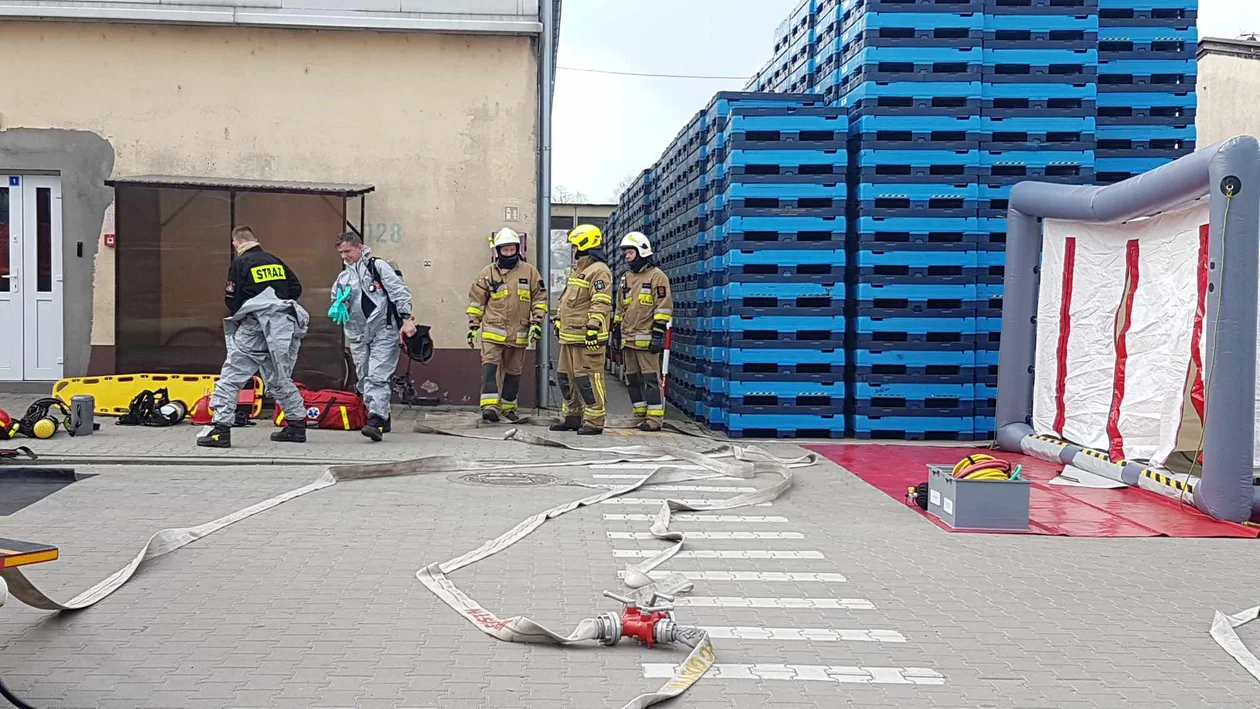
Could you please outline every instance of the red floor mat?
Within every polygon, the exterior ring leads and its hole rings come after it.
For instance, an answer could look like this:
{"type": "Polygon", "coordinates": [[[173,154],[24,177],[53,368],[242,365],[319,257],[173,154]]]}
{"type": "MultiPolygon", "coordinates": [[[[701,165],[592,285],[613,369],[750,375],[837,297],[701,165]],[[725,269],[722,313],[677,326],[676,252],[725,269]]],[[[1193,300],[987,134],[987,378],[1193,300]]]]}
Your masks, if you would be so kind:
{"type": "MultiPolygon", "coordinates": [[[[1051,485],[1047,482],[1055,477],[1063,466],[1020,455],[968,448],[939,448],[918,446],[849,444],[808,446],[807,448],[833,461],[896,500],[904,502],[907,489],[927,480],[927,464],[952,464],[970,453],[986,452],[1023,466],[1022,473],[1032,480],[1030,495],[1030,530],[1026,533],[1082,537],[1225,537],[1254,538],[1260,535],[1260,529],[1211,519],[1194,510],[1150,492],[1136,489],[1106,490],[1051,485]]],[[[938,519],[914,506],[909,506],[945,530],[953,531],[938,519]]]]}

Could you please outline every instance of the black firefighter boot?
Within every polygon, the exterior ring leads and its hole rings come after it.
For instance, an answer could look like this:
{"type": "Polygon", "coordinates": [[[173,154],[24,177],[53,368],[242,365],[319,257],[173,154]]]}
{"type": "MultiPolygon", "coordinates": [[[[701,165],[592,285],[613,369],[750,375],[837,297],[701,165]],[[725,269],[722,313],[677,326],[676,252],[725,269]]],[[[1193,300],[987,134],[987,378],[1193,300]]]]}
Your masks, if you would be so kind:
{"type": "Polygon", "coordinates": [[[577,431],[577,435],[581,436],[600,435],[603,433],[603,428],[593,426],[589,424],[582,424],[577,431]]]}
{"type": "Polygon", "coordinates": [[[202,435],[197,438],[196,445],[200,447],[217,448],[231,448],[231,427],[217,424],[216,424],[211,427],[202,435]]]}
{"type": "Polygon", "coordinates": [[[270,435],[270,440],[274,442],[281,442],[306,443],[306,420],[298,422],[292,422],[286,421],[286,425],[279,431],[275,432],[270,435]]]}
{"type": "Polygon", "coordinates": [[[582,428],[581,417],[566,416],[561,423],[552,424],[549,428],[550,431],[578,431],[582,428]]]}
{"type": "Polygon", "coordinates": [[[369,417],[365,425],[361,430],[362,434],[375,442],[380,442],[386,429],[387,422],[378,415],[372,414],[369,417]]]}

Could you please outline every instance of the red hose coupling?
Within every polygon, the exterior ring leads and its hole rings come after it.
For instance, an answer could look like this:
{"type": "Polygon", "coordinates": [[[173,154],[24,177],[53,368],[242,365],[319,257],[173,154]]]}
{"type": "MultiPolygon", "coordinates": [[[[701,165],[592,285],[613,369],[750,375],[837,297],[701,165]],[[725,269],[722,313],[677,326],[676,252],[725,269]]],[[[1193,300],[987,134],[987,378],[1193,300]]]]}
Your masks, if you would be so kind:
{"type": "Polygon", "coordinates": [[[638,639],[651,649],[656,641],[656,626],[661,621],[667,619],[668,614],[664,612],[643,613],[636,607],[626,607],[621,618],[622,632],[623,637],[638,639]]]}

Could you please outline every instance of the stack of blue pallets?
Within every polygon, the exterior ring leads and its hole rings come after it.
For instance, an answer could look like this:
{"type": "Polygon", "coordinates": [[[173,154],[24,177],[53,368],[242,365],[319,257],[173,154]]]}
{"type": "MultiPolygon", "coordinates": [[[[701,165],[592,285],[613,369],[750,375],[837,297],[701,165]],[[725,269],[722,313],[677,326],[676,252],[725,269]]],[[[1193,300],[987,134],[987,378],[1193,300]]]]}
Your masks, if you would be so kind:
{"type": "Polygon", "coordinates": [[[857,196],[851,243],[854,306],[849,349],[853,367],[852,432],[860,438],[972,440],[976,429],[977,282],[984,235],[980,229],[978,181],[985,167],[981,152],[984,128],[979,114],[983,68],[980,3],[962,6],[873,0],[855,11],[847,2],[823,2],[819,26],[823,90],[848,109],[850,129],[850,174],[857,196]]]}
{"type": "Polygon", "coordinates": [[[983,247],[977,252],[977,304],[975,370],[977,439],[993,435],[998,350],[1000,335],[1007,206],[1012,185],[1024,180],[1087,184],[1095,182],[1096,122],[1099,24],[1096,0],[981,0],[984,26],[983,51],[981,173],[979,179],[979,214],[983,247]]]}
{"type": "MultiPolygon", "coordinates": [[[[1008,201],[1011,188],[1022,179],[1087,184],[1120,181],[1194,150],[1196,0],[801,0],[776,31],[772,58],[747,82],[748,93],[721,94],[688,124],[655,167],[645,232],[658,241],[677,294],[670,399],[689,413],[734,436],[854,435],[864,438],[977,440],[993,435],[1008,201]]],[[[619,209],[619,226],[639,212],[628,195],[619,209]]]]}
{"type": "Polygon", "coordinates": [[[675,317],[670,360],[669,398],[676,406],[731,436],[805,436],[838,437],[844,434],[844,403],[846,140],[844,110],[824,108],[820,96],[781,94],[721,93],[697,116],[702,138],[698,150],[699,202],[688,201],[672,222],[664,216],[659,257],[675,289],[675,317]]]}
{"type": "Polygon", "coordinates": [[[1097,167],[1099,182],[1112,183],[1149,170],[1195,150],[1195,100],[1197,33],[1197,0],[1099,0],[1099,91],[1097,167]]]}

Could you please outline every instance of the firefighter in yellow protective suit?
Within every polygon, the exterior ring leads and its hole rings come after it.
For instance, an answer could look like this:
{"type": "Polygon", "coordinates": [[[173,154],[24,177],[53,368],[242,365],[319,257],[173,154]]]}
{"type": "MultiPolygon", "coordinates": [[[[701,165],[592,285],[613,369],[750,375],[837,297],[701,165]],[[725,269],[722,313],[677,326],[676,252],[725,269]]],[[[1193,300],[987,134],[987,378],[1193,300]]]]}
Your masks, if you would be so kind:
{"type": "Polygon", "coordinates": [[[613,333],[613,347],[621,350],[632,404],[634,421],[641,431],[657,431],[662,428],[665,414],[660,378],[660,354],[664,351],[666,330],[672,318],[673,299],[670,281],[663,271],[654,263],[651,243],[641,232],[631,232],[623,237],[619,245],[624,255],[627,271],[621,278],[617,296],[620,302],[613,333]]]}
{"type": "Polygon", "coordinates": [[[469,291],[469,304],[466,311],[469,317],[468,344],[474,348],[476,335],[480,329],[482,345],[482,384],[480,402],[483,420],[498,422],[501,416],[511,422],[519,421],[517,401],[526,347],[541,339],[548,308],[546,286],[538,270],[520,257],[520,236],[510,228],[503,228],[491,238],[496,259],[481,271],[474,280],[469,291]]]}
{"type": "Polygon", "coordinates": [[[568,239],[574,251],[574,259],[565,289],[561,297],[559,315],[556,325],[560,342],[559,367],[559,384],[565,400],[562,407],[563,421],[550,427],[554,431],[577,431],[579,435],[597,435],[602,433],[606,417],[604,375],[612,309],[612,274],[602,250],[603,236],[599,228],[588,224],[576,226],[569,234],[568,239]]]}

